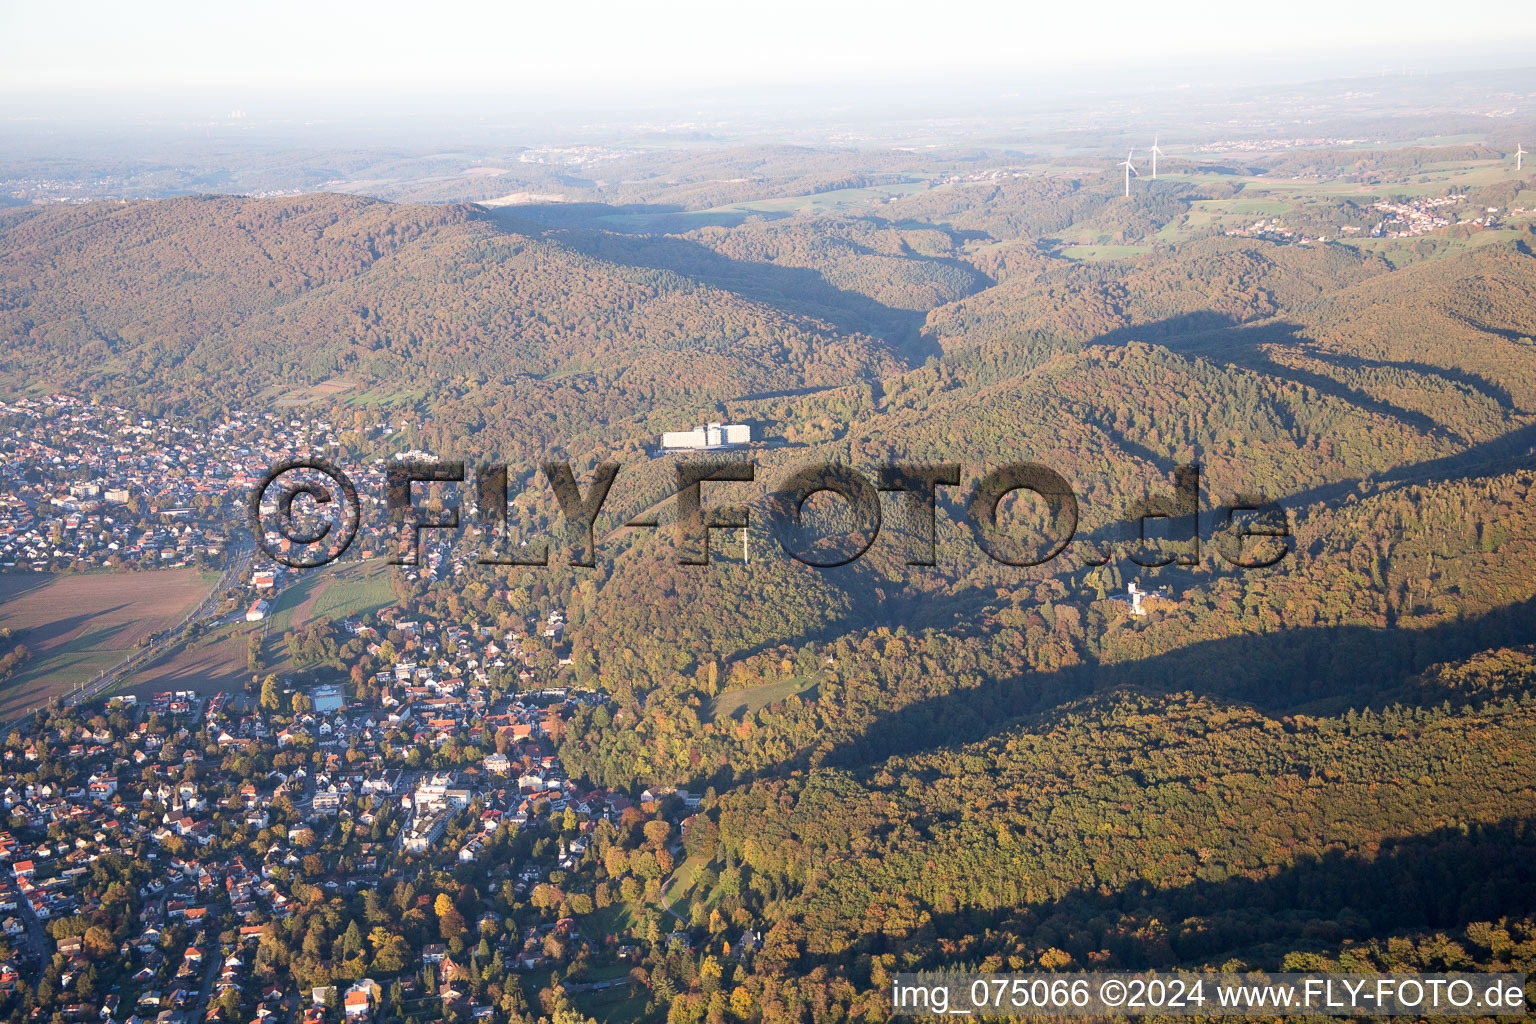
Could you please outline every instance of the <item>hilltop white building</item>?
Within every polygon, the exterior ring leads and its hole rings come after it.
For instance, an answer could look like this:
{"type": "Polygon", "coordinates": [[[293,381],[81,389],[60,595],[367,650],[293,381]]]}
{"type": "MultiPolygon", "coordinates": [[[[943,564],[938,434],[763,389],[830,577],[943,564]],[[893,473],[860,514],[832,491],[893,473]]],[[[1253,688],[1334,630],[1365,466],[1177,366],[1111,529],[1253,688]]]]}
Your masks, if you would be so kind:
{"type": "Polygon", "coordinates": [[[751,427],[745,424],[722,424],[718,422],[711,423],[685,431],[670,431],[662,433],[661,444],[663,451],[711,450],[746,444],[751,441],[751,427]]]}

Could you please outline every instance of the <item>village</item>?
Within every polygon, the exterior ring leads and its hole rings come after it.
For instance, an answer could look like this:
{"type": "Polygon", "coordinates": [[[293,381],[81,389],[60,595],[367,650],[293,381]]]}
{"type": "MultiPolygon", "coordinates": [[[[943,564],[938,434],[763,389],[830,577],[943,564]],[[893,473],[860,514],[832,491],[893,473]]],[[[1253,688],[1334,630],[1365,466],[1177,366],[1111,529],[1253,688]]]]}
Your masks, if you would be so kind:
{"type": "MultiPolygon", "coordinates": [[[[0,569],[45,572],[110,569],[216,567],[245,524],[238,513],[253,485],[270,466],[287,457],[336,448],[338,431],[328,423],[287,418],[273,412],[231,417],[209,430],[60,395],[0,403],[0,421],[6,426],[0,461],[0,569]]],[[[393,428],[373,423],[366,430],[371,437],[385,437],[393,428]]],[[[367,478],[370,485],[382,480],[382,472],[367,478]]]]}
{"type": "MultiPolygon", "coordinates": [[[[395,604],[286,633],[289,645],[324,640],[337,668],[276,672],[234,691],[129,689],[52,705],[14,724],[0,754],[0,1000],[27,999],[32,1018],[136,1024],[367,1024],[384,1010],[458,1019],[505,1018],[523,1004],[523,981],[564,973],[560,991],[630,996],[643,943],[651,956],[709,956],[700,941],[724,942],[723,921],[700,931],[660,897],[701,797],[673,788],[625,792],[571,778],[557,751],[576,723],[614,713],[607,694],[573,685],[563,611],[544,607],[515,626],[410,614],[395,604]],[[368,940],[315,924],[384,898],[401,905],[370,914],[368,940]],[[93,923],[105,914],[119,923],[109,932],[93,923]]],[[[342,430],[273,412],[233,417],[204,431],[56,394],[0,405],[10,431],[1,468],[0,567],[11,573],[226,567],[201,629],[232,622],[260,623],[303,574],[269,560],[239,561],[246,496],[270,465],[295,455],[336,449],[342,430]]],[[[461,569],[471,554],[434,541],[401,579],[424,584],[461,569]]],[[[355,472],[371,522],[383,525],[384,455],[355,472]]],[[[390,442],[391,425],[355,424],[346,440],[390,442]]],[[[366,527],[357,544],[364,557],[385,551],[388,537],[366,527]]],[[[757,941],[747,927],[734,955],[749,956],[757,941]]]]}
{"type": "MultiPolygon", "coordinates": [[[[1467,207],[1468,196],[1459,192],[1442,195],[1378,199],[1359,211],[1371,224],[1338,223],[1332,227],[1333,240],[1415,238],[1454,228],[1476,231],[1500,227],[1506,219],[1524,217],[1532,211],[1522,207],[1467,207]]],[[[1280,215],[1270,215],[1224,231],[1227,236],[1257,239],[1276,243],[1305,245],[1327,243],[1331,237],[1327,230],[1302,230],[1280,215]]]]}
{"type": "MultiPolygon", "coordinates": [[[[64,713],[72,725],[12,732],[4,747],[0,798],[10,829],[0,833],[0,923],[8,945],[0,962],[0,994],[14,991],[18,977],[46,970],[52,988],[78,996],[63,1006],[65,1019],[167,1024],[197,1021],[368,1021],[386,996],[378,980],[361,976],[303,989],[262,959],[262,947],[297,909],[372,896],[380,878],[397,879],[396,891],[444,872],[479,880],[513,916],[532,907],[571,910],[550,884],[599,870],[594,838],[610,849],[644,822],[646,836],[662,835],[650,862],[670,865],[699,797],[680,790],[647,790],[634,796],[569,779],[555,750],[575,711],[603,707],[604,694],[553,685],[498,696],[482,683],[444,674],[432,662],[403,660],[379,677],[375,700],[348,699],[340,686],[284,687],[269,679],[258,694],[157,693],[141,699],[123,695],[64,713]],[[137,906],[132,940],[111,944],[125,975],[109,989],[90,980],[101,930],[70,927],[94,897],[137,906]]],[[[480,962],[490,958],[526,973],[596,957],[620,966],[639,957],[618,935],[587,935],[571,917],[544,913],[525,930],[502,918],[478,922],[480,962]]],[[[479,1018],[491,1009],[472,1006],[463,942],[408,944],[375,931],[373,965],[393,966],[392,1002],[431,999],[479,1018]]],[[[594,912],[592,897],[571,896],[575,910],[594,912]]],[[[692,948],[685,927],[665,939],[692,948]]],[[[350,621],[345,627],[367,638],[374,628],[350,621]]]]}

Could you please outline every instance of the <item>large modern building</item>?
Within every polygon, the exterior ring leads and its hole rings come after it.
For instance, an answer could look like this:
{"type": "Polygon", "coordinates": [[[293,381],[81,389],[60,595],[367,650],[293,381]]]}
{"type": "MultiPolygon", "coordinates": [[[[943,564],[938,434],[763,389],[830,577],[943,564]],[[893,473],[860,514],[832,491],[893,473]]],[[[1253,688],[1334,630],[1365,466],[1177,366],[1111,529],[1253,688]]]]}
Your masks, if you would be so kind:
{"type": "Polygon", "coordinates": [[[445,834],[450,812],[445,808],[414,817],[401,836],[401,846],[404,851],[416,855],[424,854],[445,834]]]}
{"type": "Polygon", "coordinates": [[[713,422],[685,431],[671,431],[662,433],[661,446],[664,451],[710,450],[746,444],[751,441],[751,430],[748,424],[722,424],[718,422],[713,422]]]}
{"type": "Polygon", "coordinates": [[[416,815],[439,810],[457,811],[469,805],[473,795],[468,788],[453,786],[454,774],[449,772],[440,772],[418,783],[415,793],[414,804],[416,815]]]}

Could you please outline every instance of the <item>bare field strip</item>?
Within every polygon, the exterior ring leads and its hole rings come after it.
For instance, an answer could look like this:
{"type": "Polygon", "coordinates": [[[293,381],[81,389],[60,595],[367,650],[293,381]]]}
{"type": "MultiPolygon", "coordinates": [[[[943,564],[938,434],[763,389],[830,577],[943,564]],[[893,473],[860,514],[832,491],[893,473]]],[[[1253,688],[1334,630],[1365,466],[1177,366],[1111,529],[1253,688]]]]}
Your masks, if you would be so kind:
{"type": "Polygon", "coordinates": [[[24,669],[0,691],[0,718],[8,718],[64,693],[126,657],[144,636],[173,626],[208,593],[212,583],[194,568],[128,573],[99,573],[45,577],[10,575],[0,577],[0,627],[9,628],[32,654],[24,669]]]}
{"type": "Polygon", "coordinates": [[[142,696],[159,691],[172,690],[190,690],[200,693],[239,692],[249,678],[248,659],[249,638],[262,632],[260,625],[240,622],[223,626],[187,644],[178,644],[169,652],[137,671],[125,681],[121,691],[142,696]]]}

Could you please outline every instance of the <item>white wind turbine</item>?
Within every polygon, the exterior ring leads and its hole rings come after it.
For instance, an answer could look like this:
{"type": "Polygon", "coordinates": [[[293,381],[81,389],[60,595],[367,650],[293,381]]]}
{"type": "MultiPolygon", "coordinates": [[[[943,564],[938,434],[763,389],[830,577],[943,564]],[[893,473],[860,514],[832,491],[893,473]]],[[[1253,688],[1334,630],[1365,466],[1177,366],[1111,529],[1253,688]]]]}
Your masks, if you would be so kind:
{"type": "Polygon", "coordinates": [[[1134,174],[1139,178],[1139,173],[1134,166],[1131,159],[1134,153],[1134,146],[1128,153],[1127,160],[1121,164],[1125,169],[1125,196],[1129,197],[1129,183],[1130,177],[1134,174]]]}
{"type": "Polygon", "coordinates": [[[1152,162],[1151,173],[1152,180],[1156,180],[1157,176],[1157,158],[1163,154],[1157,144],[1158,136],[1154,135],[1154,143],[1151,149],[1152,162]]]}
{"type": "Polygon", "coordinates": [[[1523,160],[1523,156],[1527,153],[1523,149],[1523,145],[1517,143],[1517,171],[1522,170],[1523,160]]]}

